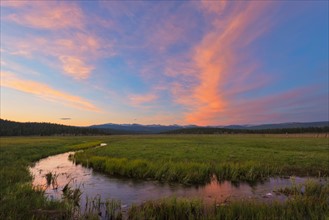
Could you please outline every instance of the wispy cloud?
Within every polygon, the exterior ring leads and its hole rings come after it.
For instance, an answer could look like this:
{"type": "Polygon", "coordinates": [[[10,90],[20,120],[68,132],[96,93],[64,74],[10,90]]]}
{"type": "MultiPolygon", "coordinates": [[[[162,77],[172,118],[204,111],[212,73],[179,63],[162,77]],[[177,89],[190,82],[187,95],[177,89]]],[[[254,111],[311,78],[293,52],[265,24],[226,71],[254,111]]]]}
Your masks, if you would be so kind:
{"type": "Polygon", "coordinates": [[[248,70],[255,67],[256,60],[249,60],[249,66],[243,66],[244,70],[238,65],[241,60],[245,59],[246,50],[241,53],[241,49],[245,47],[267,29],[264,28],[269,24],[263,21],[258,23],[259,18],[269,5],[268,3],[253,4],[246,2],[238,3],[223,13],[223,8],[227,6],[228,2],[202,2],[200,9],[204,11],[204,15],[209,19],[210,27],[199,44],[195,47],[190,56],[194,62],[189,64],[191,68],[185,68],[186,75],[183,79],[191,79],[192,84],[186,84],[186,80],[182,80],[176,77],[177,81],[173,84],[172,91],[175,101],[185,105],[188,109],[185,120],[189,123],[194,123],[202,125],[220,123],[220,115],[226,114],[226,110],[232,105],[232,95],[246,90],[263,86],[263,84],[246,84],[240,83],[247,78],[252,76],[256,71],[248,70]]]}
{"type": "Polygon", "coordinates": [[[33,34],[35,32],[28,32],[29,34],[22,37],[15,37],[7,38],[5,35],[3,46],[10,55],[22,56],[31,59],[36,59],[40,61],[45,60],[55,66],[61,65],[64,74],[78,80],[87,79],[95,68],[94,61],[100,58],[113,56],[112,42],[103,40],[95,31],[90,31],[90,25],[97,26],[99,21],[101,27],[108,26],[109,23],[96,16],[91,16],[95,23],[86,18],[84,11],[78,5],[73,2],[61,2],[35,2],[27,4],[5,4],[4,7],[12,7],[15,9],[13,12],[9,11],[9,15],[5,16],[4,19],[32,29],[44,29],[48,31],[41,35],[33,34]]]}
{"type": "Polygon", "coordinates": [[[328,99],[328,95],[324,94],[321,94],[320,89],[316,86],[308,86],[289,90],[281,93],[264,96],[256,99],[255,98],[246,100],[234,100],[223,112],[223,114],[215,115],[210,115],[210,119],[221,122],[221,124],[228,124],[236,122],[239,123],[256,123],[290,121],[293,119],[302,121],[313,120],[319,115],[309,114],[313,111],[317,111],[322,117],[327,118],[328,106],[326,110],[319,107],[328,99]]]}
{"type": "Polygon", "coordinates": [[[84,79],[88,78],[89,75],[93,68],[92,66],[88,66],[80,59],[76,57],[70,56],[60,56],[59,58],[63,65],[63,69],[65,72],[66,73],[76,79],[84,79]]]}
{"type": "MultiPolygon", "coordinates": [[[[173,46],[178,45],[187,40],[189,38],[186,34],[189,30],[195,26],[191,20],[187,19],[186,15],[186,11],[182,11],[182,13],[170,14],[167,15],[166,19],[162,19],[153,24],[149,35],[146,36],[146,44],[149,49],[154,51],[159,54],[168,52],[173,46]]],[[[162,9],[157,9],[160,10],[162,9]]]]}
{"type": "Polygon", "coordinates": [[[46,84],[30,80],[18,78],[15,74],[7,72],[1,72],[1,86],[17,90],[29,94],[31,94],[48,101],[52,101],[72,107],[84,110],[90,111],[94,111],[98,112],[101,110],[93,104],[87,100],[78,96],[72,95],[68,93],[57,90],[53,88],[46,84]]]}
{"type": "Polygon", "coordinates": [[[201,7],[207,12],[214,13],[219,14],[217,13],[222,13],[226,6],[227,6],[228,2],[227,0],[213,1],[206,0],[202,0],[201,3],[201,7]]]}
{"type": "Polygon", "coordinates": [[[31,2],[24,4],[29,1],[19,3],[18,1],[11,3],[6,3],[2,6],[7,7],[13,7],[19,10],[19,12],[10,14],[7,19],[21,25],[34,28],[55,30],[59,29],[68,28],[82,28],[84,24],[83,19],[84,19],[83,14],[80,8],[75,4],[71,2],[61,2],[63,1],[55,2],[56,1],[48,2],[39,1],[31,2]]]}
{"type": "MultiPolygon", "coordinates": [[[[78,80],[87,79],[91,75],[92,71],[95,67],[93,64],[93,60],[100,56],[102,52],[98,50],[97,41],[93,37],[79,34],[76,38],[69,38],[67,39],[63,38],[57,39],[52,36],[48,40],[44,37],[35,38],[30,36],[23,39],[10,39],[5,42],[7,50],[9,54],[28,58],[29,59],[35,59],[56,68],[61,67],[62,72],[66,75],[78,80]],[[89,54],[92,58],[87,58],[89,54]]],[[[76,36],[74,33],[72,36],[76,36]]]]}
{"type": "Polygon", "coordinates": [[[5,7],[18,8],[25,6],[27,6],[29,3],[29,1],[25,1],[21,0],[23,1],[1,1],[0,4],[1,7],[5,7]]]}
{"type": "Polygon", "coordinates": [[[40,76],[40,73],[28,67],[17,62],[13,62],[4,57],[0,57],[2,58],[1,63],[2,70],[5,70],[11,72],[20,73],[20,75],[38,76],[40,76]]]}
{"type": "Polygon", "coordinates": [[[71,120],[71,118],[66,117],[64,118],[60,118],[60,120],[71,120]]]}

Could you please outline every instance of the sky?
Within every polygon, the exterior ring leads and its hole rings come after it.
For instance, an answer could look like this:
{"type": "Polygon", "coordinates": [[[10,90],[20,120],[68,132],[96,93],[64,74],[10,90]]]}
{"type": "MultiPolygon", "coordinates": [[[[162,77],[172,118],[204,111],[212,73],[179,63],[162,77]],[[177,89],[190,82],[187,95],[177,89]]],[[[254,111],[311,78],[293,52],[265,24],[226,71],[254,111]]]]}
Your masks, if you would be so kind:
{"type": "Polygon", "coordinates": [[[1,118],[16,121],[48,122],[82,126],[107,123],[116,123],[204,125],[257,124],[270,123],[328,121],[328,38],[328,1],[29,1],[5,1],[1,2],[1,118]]]}

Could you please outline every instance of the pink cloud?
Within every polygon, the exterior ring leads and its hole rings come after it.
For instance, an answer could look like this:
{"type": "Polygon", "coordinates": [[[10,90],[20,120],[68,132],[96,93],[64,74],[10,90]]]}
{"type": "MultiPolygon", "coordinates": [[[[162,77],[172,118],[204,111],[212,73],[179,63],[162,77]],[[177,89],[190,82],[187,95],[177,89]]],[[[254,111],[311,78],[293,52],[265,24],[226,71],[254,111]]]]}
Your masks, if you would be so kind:
{"type": "Polygon", "coordinates": [[[42,37],[35,37],[31,36],[21,39],[15,38],[9,39],[5,41],[6,49],[11,55],[22,56],[31,59],[37,59],[40,61],[51,63],[53,67],[58,68],[59,65],[64,74],[78,80],[87,79],[91,74],[95,66],[93,62],[99,58],[113,56],[112,48],[110,44],[105,42],[95,35],[78,32],[76,33],[72,33],[71,36],[66,38],[62,36],[59,37],[55,35],[48,38],[42,37]]]}
{"type": "Polygon", "coordinates": [[[63,67],[63,69],[67,74],[76,79],[84,79],[88,78],[93,68],[92,66],[87,66],[84,61],[76,57],[70,56],[60,56],[60,58],[59,58],[62,63],[63,67]]]}
{"type": "MultiPolygon", "coordinates": [[[[111,23],[96,16],[92,16],[96,23],[87,18],[81,8],[73,2],[60,2],[29,2],[29,4],[20,4],[16,6],[14,11],[5,18],[20,25],[36,29],[47,29],[49,32],[42,37],[31,35],[17,38],[13,37],[8,38],[4,36],[3,44],[6,49],[11,55],[22,56],[32,59],[36,59],[56,68],[60,66],[64,74],[78,80],[87,79],[95,68],[94,61],[100,58],[112,56],[114,55],[112,43],[107,41],[88,29],[88,24],[96,25],[107,26],[111,23]]],[[[9,4],[5,7],[15,7],[9,4]]]]}
{"type": "Polygon", "coordinates": [[[174,45],[176,43],[183,41],[188,37],[184,35],[187,31],[187,29],[194,25],[192,23],[185,20],[187,19],[183,19],[183,16],[173,15],[168,16],[165,20],[163,20],[159,21],[156,25],[153,25],[150,30],[150,34],[146,36],[147,42],[148,47],[152,50],[156,50],[158,52],[162,53],[167,51],[169,47],[174,45]]]}
{"type": "Polygon", "coordinates": [[[24,7],[28,5],[30,1],[23,1],[25,0],[17,1],[18,0],[14,1],[13,0],[11,1],[0,1],[0,6],[2,7],[6,7],[17,8],[24,7]]]}
{"type": "Polygon", "coordinates": [[[25,4],[24,0],[22,3],[8,4],[3,5],[6,7],[15,7],[20,11],[17,13],[13,13],[8,16],[7,19],[21,25],[34,28],[55,30],[59,29],[68,28],[82,28],[84,24],[84,17],[82,12],[80,8],[71,2],[45,2],[41,1],[29,2],[29,4],[25,4]]]}
{"type": "Polygon", "coordinates": [[[216,14],[223,12],[223,11],[227,5],[228,1],[226,0],[212,1],[206,0],[202,0],[201,2],[201,6],[206,12],[213,13],[218,13],[216,14]]]}
{"type": "Polygon", "coordinates": [[[14,74],[7,72],[1,72],[1,86],[17,90],[25,93],[34,95],[40,98],[48,101],[52,101],[72,107],[84,110],[91,111],[99,112],[100,111],[97,107],[87,100],[78,96],[72,95],[68,93],[57,90],[53,88],[46,84],[30,80],[20,79],[14,74]]]}

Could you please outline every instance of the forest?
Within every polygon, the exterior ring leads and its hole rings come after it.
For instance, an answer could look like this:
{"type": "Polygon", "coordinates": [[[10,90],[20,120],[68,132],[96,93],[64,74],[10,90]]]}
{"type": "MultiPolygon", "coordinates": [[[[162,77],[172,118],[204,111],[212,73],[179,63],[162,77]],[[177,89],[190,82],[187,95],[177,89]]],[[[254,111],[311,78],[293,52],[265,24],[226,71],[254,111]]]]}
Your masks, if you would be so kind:
{"type": "Polygon", "coordinates": [[[329,131],[329,126],[324,126],[326,127],[318,127],[296,128],[286,128],[264,129],[231,129],[223,128],[205,127],[201,127],[187,128],[164,132],[166,134],[290,134],[311,133],[328,133],[329,131]]]}
{"type": "Polygon", "coordinates": [[[98,129],[83,127],[68,126],[64,125],[49,123],[45,123],[29,122],[23,123],[0,119],[0,136],[28,136],[32,135],[37,136],[62,135],[104,135],[109,133],[102,130],[98,129]]]}

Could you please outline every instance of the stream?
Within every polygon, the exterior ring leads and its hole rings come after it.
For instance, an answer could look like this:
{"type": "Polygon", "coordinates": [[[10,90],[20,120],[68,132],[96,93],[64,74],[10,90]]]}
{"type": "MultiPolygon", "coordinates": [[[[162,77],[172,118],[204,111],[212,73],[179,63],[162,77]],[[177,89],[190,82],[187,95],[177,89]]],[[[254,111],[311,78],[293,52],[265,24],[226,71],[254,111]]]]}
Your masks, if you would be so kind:
{"type": "MultiPolygon", "coordinates": [[[[116,178],[95,171],[91,168],[84,167],[81,165],[76,165],[68,159],[69,155],[75,152],[68,152],[41,159],[28,169],[34,177],[33,182],[33,186],[43,188],[48,199],[61,199],[63,188],[68,182],[73,189],[79,187],[82,192],[80,204],[86,204],[86,198],[94,198],[100,196],[102,200],[109,198],[121,201],[121,209],[126,210],[133,204],[139,204],[148,200],[155,200],[167,197],[171,197],[198,198],[204,200],[204,202],[212,202],[221,203],[230,200],[237,200],[246,199],[259,200],[263,202],[271,202],[275,200],[283,201],[287,198],[283,195],[278,195],[273,191],[281,187],[291,186],[292,182],[290,178],[272,178],[262,183],[251,186],[246,183],[242,183],[235,185],[228,181],[220,183],[215,181],[203,186],[185,186],[181,184],[176,184],[162,183],[155,181],[136,180],[124,178],[116,178]],[[45,174],[51,172],[57,176],[57,181],[56,188],[47,185],[45,174]]],[[[296,184],[302,183],[309,178],[293,177],[296,184]]]]}

